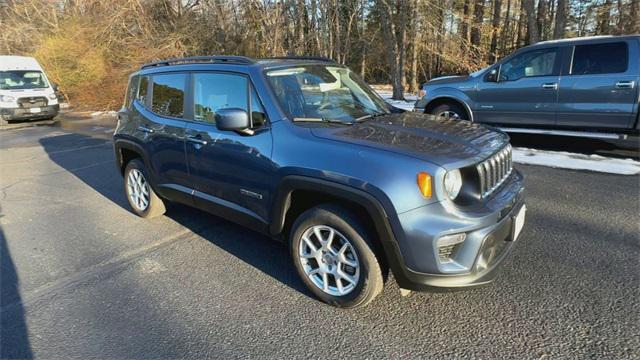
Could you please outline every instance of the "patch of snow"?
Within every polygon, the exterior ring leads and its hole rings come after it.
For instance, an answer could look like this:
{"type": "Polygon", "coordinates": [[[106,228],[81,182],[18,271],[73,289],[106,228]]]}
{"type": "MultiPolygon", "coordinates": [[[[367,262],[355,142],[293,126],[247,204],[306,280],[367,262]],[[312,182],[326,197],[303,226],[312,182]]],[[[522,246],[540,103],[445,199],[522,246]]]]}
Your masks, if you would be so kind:
{"type": "Polygon", "coordinates": [[[640,162],[632,159],[621,159],[605,157],[597,155],[590,155],[565,152],[552,151],[531,149],[527,148],[513,148],[513,161],[517,163],[533,165],[539,165],[557,168],[580,170],[587,170],[606,173],[629,175],[640,174],[640,162]]]}
{"type": "Polygon", "coordinates": [[[116,117],[117,116],[117,112],[115,111],[95,111],[97,112],[92,112],[90,115],[93,117],[103,116],[107,115],[106,116],[116,117]]]}
{"type": "Polygon", "coordinates": [[[400,108],[407,111],[412,111],[417,100],[417,96],[413,94],[405,94],[405,100],[395,100],[391,99],[392,95],[392,92],[383,90],[380,90],[376,92],[388,103],[395,107],[400,108]]]}

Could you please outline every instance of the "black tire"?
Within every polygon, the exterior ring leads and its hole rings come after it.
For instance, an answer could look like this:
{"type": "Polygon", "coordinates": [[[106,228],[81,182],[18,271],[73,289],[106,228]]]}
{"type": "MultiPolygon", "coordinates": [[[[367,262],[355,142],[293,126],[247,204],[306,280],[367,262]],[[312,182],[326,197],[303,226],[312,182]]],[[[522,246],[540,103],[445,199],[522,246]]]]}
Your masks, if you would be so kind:
{"type": "MultiPolygon", "coordinates": [[[[304,283],[316,297],[327,304],[342,308],[353,308],[365,306],[369,303],[382,291],[384,284],[383,269],[375,254],[374,247],[367,232],[355,215],[340,206],[325,204],[310,209],[301,214],[292,226],[290,237],[290,251],[296,271],[304,283]],[[304,270],[304,266],[298,254],[302,240],[302,236],[307,230],[316,225],[328,226],[336,230],[348,240],[356,254],[359,265],[359,277],[356,284],[350,292],[341,296],[328,294],[314,284],[304,270]]],[[[337,280],[334,275],[334,287],[337,287],[337,280]]]]}
{"type": "Polygon", "coordinates": [[[143,162],[139,159],[132,159],[127,165],[124,172],[124,184],[126,197],[134,213],[143,218],[151,218],[163,215],[166,211],[166,207],[164,202],[155,192],[149,182],[149,177],[143,162]],[[130,188],[128,182],[130,178],[130,173],[134,170],[139,171],[148,185],[148,204],[144,209],[135,204],[132,198],[130,188]]]}
{"type": "Polygon", "coordinates": [[[457,120],[468,120],[468,115],[467,117],[466,111],[462,106],[456,103],[451,102],[442,104],[441,104],[427,112],[440,118],[440,116],[445,117],[444,114],[448,112],[453,113],[458,115],[458,117],[449,117],[457,120]]]}

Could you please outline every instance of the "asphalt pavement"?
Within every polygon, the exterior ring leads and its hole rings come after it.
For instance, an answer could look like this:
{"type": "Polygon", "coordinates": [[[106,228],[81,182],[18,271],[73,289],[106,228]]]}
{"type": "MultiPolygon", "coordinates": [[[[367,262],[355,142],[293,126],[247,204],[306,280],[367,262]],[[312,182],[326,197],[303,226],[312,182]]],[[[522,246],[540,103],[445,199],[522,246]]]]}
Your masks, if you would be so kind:
{"type": "Polygon", "coordinates": [[[384,358],[635,358],[640,358],[640,177],[574,171],[534,166],[517,166],[526,176],[528,213],[524,230],[495,284],[480,289],[448,293],[415,293],[403,298],[392,278],[379,298],[363,310],[338,310],[316,301],[297,278],[284,245],[206,213],[177,205],[165,216],[146,221],[132,214],[124,197],[122,179],[114,165],[110,139],[114,118],[72,118],[55,124],[0,131],[0,153],[1,357],[76,358],[384,358]]]}

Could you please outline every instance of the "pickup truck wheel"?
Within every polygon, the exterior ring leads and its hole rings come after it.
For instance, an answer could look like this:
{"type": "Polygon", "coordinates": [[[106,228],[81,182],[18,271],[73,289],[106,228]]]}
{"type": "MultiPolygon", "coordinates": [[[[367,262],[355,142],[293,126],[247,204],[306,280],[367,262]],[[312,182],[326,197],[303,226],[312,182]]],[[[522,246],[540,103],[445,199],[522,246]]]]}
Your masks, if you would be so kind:
{"type": "Polygon", "coordinates": [[[381,291],[384,284],[382,270],[366,232],[355,216],[341,207],[332,205],[322,205],[307,210],[296,220],[291,230],[290,243],[290,250],[296,270],[304,283],[321,301],[334,306],[344,308],[353,308],[368,305],[381,291]]]}
{"type": "Polygon", "coordinates": [[[464,108],[458,104],[452,103],[445,103],[440,105],[439,105],[432,109],[429,113],[436,116],[448,119],[459,120],[466,120],[467,118],[466,112],[464,108]]]}
{"type": "Polygon", "coordinates": [[[144,164],[140,159],[133,159],[126,166],[124,174],[124,183],[126,196],[133,211],[139,216],[143,218],[151,218],[159,216],[166,212],[166,208],[163,201],[154,191],[149,183],[147,173],[144,164]]]}

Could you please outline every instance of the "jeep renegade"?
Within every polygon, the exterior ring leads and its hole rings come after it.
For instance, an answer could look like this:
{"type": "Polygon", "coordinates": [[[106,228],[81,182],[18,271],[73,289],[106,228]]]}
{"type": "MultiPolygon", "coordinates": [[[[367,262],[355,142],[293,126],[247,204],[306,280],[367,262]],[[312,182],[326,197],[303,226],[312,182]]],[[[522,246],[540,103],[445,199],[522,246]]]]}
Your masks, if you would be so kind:
{"type": "Polygon", "coordinates": [[[123,174],[125,194],[135,214],[147,219],[164,213],[168,202],[186,203],[288,243],[293,264],[305,285],[322,301],[338,307],[351,308],[366,305],[380,293],[390,270],[402,290],[460,289],[489,284],[524,225],[523,178],[513,167],[508,135],[473,122],[449,120],[394,108],[386,103],[350,69],[326,59],[293,57],[256,60],[235,55],[174,59],[147,64],[131,75],[123,108],[119,112],[114,144],[118,170],[123,174]]]}

